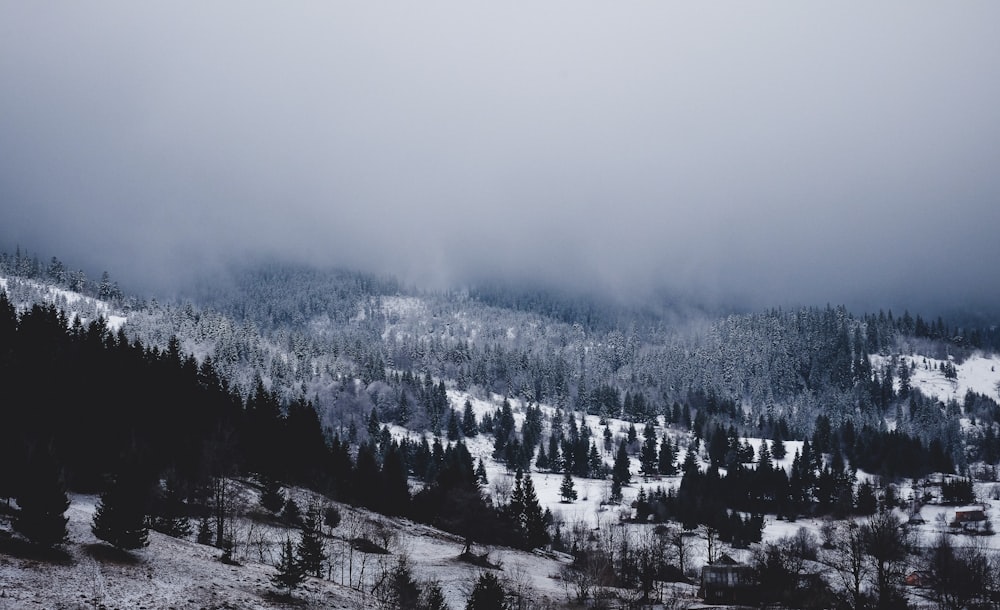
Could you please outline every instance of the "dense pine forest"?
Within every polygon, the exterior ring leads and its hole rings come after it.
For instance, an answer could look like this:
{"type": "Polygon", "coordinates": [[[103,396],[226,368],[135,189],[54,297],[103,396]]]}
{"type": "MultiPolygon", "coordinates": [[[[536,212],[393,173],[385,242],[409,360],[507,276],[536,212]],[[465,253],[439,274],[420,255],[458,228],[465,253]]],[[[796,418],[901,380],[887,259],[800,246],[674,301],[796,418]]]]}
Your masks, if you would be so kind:
{"type": "MultiPolygon", "coordinates": [[[[95,283],[52,258],[45,266],[19,252],[0,258],[0,355],[2,475],[0,489],[16,532],[40,546],[57,547],[65,537],[66,491],[102,494],[94,533],[118,548],[141,548],[148,528],[188,537],[197,522],[200,538],[223,549],[231,545],[230,480],[240,476],[260,489],[274,515],[291,511],[278,491],[283,485],[308,488],[337,501],[435,526],[473,543],[570,552],[581,561],[595,553],[570,536],[537,501],[531,472],[566,473],[565,500],[573,500],[573,478],[610,479],[612,502],[638,477],[679,477],[679,485],[640,492],[631,519],[640,523],[676,523],[686,530],[702,529],[737,549],[760,543],[765,518],[862,517],[903,505],[887,483],[942,473],[958,475],[960,488],[948,490],[949,500],[972,501],[970,463],[992,466],[1000,460],[1000,406],[993,397],[969,391],[961,402],[942,403],[909,387],[916,364],[899,356],[917,352],[939,361],[945,379],[971,354],[997,348],[998,328],[968,328],[907,313],[853,314],[839,306],[713,316],[704,311],[657,315],[620,305],[570,301],[544,294],[519,296],[481,288],[442,293],[420,292],[388,278],[283,265],[241,269],[203,283],[175,302],[126,296],[107,274],[95,283]],[[491,498],[483,464],[473,459],[464,442],[475,437],[491,438],[494,458],[516,476],[509,497],[491,498]],[[449,391],[500,399],[497,410],[477,417],[470,403],[452,404],[449,391]],[[627,432],[594,433],[584,416],[630,421],[627,432]],[[390,426],[431,433],[418,441],[391,435],[390,426]],[[516,425],[511,400],[528,405],[516,425]],[[776,468],[796,441],[790,469],[776,468]],[[884,486],[857,478],[858,470],[878,476],[884,486]],[[764,439],[755,450],[746,438],[764,439]]],[[[624,564],[615,582],[638,586],[640,572],[624,564]]]]}

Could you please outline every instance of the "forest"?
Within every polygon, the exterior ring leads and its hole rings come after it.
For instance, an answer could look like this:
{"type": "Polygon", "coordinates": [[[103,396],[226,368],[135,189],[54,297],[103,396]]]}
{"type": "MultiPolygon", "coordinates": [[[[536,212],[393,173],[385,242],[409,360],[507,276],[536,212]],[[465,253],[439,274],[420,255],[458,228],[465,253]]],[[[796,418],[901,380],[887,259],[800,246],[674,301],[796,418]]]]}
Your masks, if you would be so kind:
{"type": "MultiPolygon", "coordinates": [[[[15,531],[36,545],[57,547],[65,537],[66,491],[101,494],[94,533],[117,548],[140,548],[148,527],[183,537],[193,534],[225,551],[231,519],[227,481],[239,476],[261,488],[274,515],[291,510],[277,490],[295,484],[341,502],[428,524],[464,538],[467,552],[477,543],[572,554],[580,574],[607,561],[606,582],[652,594],[652,582],[686,571],[676,552],[600,549],[608,541],[575,535],[538,504],[531,472],[566,473],[565,498],[572,498],[572,477],[610,479],[613,502],[638,477],[678,476],[680,485],[641,493],[634,506],[634,522],[668,524],[677,535],[661,544],[682,546],[681,533],[699,531],[734,548],[764,548],[757,569],[786,604],[807,597],[788,561],[817,561],[816,552],[760,544],[765,517],[790,521],[819,516],[867,518],[864,532],[834,531],[824,553],[839,548],[834,536],[864,535],[878,580],[871,600],[856,588],[853,606],[899,604],[883,570],[892,569],[871,551],[887,511],[904,505],[889,483],[943,473],[957,475],[946,495],[955,504],[971,501],[971,464],[1000,461],[999,406],[991,397],[969,391],[962,402],[940,403],[908,387],[914,365],[896,357],[914,347],[952,363],[998,344],[997,328],[963,328],[904,312],[854,315],[839,307],[710,316],[706,311],[682,323],[595,302],[574,305],[540,293],[535,299],[477,289],[438,294],[422,293],[387,278],[276,265],[247,270],[195,287],[193,296],[172,302],[127,297],[106,273],[97,284],[53,259],[45,266],[19,253],[0,256],[0,354],[2,475],[0,488],[15,531]],[[507,498],[489,497],[485,469],[467,451],[464,440],[482,435],[492,439],[494,458],[514,474],[514,488],[507,498]],[[448,390],[526,401],[523,424],[516,426],[509,399],[484,417],[448,399],[448,390]],[[593,434],[583,415],[631,421],[627,434],[593,434]],[[53,286],[100,299],[70,303],[66,294],[47,302],[40,294],[53,286]],[[420,442],[393,437],[389,425],[431,433],[420,442]],[[787,471],[772,464],[786,457],[788,441],[802,441],[787,471]],[[881,486],[857,479],[858,470],[879,476],[881,486]],[[871,354],[886,356],[884,367],[872,367],[871,354]],[[110,310],[128,320],[112,329],[110,310]],[[765,439],[755,451],[744,438],[765,439]]],[[[983,582],[977,595],[986,596],[995,584],[983,582]]]]}

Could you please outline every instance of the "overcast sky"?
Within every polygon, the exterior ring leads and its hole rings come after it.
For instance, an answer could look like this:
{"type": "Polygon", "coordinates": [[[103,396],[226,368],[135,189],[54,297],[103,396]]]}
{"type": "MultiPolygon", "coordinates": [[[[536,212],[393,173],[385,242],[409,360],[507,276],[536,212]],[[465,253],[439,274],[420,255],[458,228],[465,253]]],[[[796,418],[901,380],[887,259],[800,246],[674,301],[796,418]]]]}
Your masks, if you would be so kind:
{"type": "Polygon", "coordinates": [[[1000,303],[1000,2],[595,2],[586,0],[527,2],[28,2],[0,0],[0,244],[60,258],[74,266],[108,271],[128,288],[163,287],[202,265],[260,254],[391,273],[432,287],[495,275],[640,294],[655,286],[711,298],[738,298],[755,305],[847,303],[878,306],[929,295],[937,305],[1000,303]]]}

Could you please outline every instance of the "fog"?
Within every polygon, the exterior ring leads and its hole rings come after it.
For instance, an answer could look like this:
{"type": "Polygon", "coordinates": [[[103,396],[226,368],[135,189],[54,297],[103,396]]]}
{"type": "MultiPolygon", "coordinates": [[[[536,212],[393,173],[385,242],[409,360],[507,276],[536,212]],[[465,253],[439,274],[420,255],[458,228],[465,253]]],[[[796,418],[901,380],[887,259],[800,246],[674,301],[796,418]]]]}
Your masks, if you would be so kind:
{"type": "Polygon", "coordinates": [[[641,297],[661,288],[689,298],[754,306],[842,303],[852,306],[981,307],[1000,304],[1000,111],[1000,5],[994,2],[768,3],[633,2],[301,2],[39,3],[0,1],[0,246],[57,256],[71,266],[111,273],[126,289],[170,291],[191,274],[231,261],[270,257],[393,274],[425,287],[444,287],[484,278],[522,279],[567,288],[641,297]]]}

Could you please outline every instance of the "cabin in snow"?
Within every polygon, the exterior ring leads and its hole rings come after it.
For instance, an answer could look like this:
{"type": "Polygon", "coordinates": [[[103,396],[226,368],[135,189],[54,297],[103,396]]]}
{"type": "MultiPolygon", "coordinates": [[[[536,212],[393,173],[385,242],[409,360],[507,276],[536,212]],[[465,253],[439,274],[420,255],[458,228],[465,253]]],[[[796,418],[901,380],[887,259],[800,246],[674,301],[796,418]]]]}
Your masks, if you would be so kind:
{"type": "Polygon", "coordinates": [[[992,526],[984,506],[969,506],[956,509],[954,516],[950,524],[951,528],[959,528],[969,533],[986,534],[993,533],[992,526]]]}
{"type": "Polygon", "coordinates": [[[701,587],[699,593],[706,603],[715,604],[731,604],[750,603],[756,587],[753,568],[737,562],[729,556],[724,554],[716,563],[703,566],[701,577],[701,587]]]}

